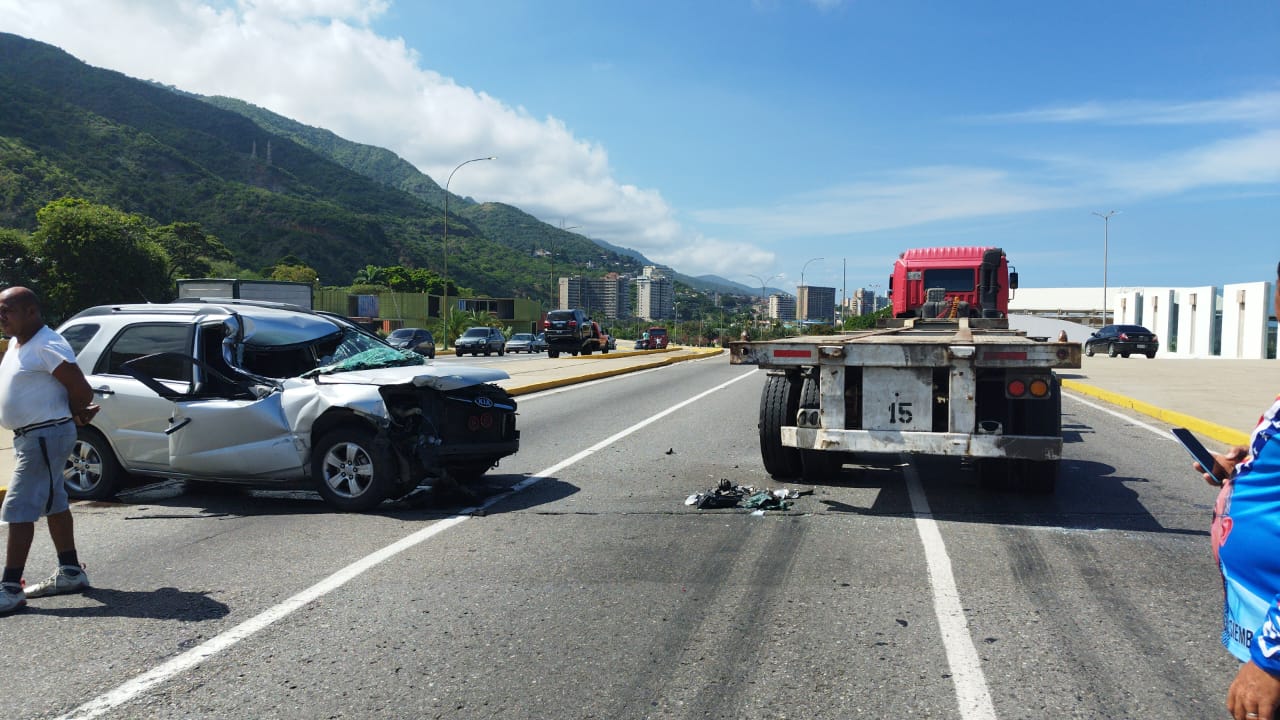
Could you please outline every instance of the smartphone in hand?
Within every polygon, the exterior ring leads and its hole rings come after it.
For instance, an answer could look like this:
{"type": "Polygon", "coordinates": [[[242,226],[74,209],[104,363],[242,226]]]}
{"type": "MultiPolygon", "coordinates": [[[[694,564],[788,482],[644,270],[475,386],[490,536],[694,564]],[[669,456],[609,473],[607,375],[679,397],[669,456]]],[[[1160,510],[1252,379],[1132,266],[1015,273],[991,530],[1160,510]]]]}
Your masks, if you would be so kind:
{"type": "Polygon", "coordinates": [[[1190,431],[1184,428],[1173,428],[1172,432],[1176,439],[1186,448],[1193,458],[1213,479],[1213,484],[1221,486],[1225,479],[1217,476],[1215,472],[1215,460],[1211,453],[1203,445],[1190,431]]]}

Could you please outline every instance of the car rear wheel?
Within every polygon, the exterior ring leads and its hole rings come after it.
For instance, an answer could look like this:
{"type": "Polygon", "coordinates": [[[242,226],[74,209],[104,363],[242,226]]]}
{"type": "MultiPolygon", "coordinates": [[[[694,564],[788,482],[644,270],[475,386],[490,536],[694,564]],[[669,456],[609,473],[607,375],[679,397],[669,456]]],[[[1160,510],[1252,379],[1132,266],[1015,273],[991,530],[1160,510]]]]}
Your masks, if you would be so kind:
{"type": "Polygon", "coordinates": [[[1151,352],[1146,353],[1146,356],[1150,359],[1154,359],[1155,355],[1156,357],[1156,352],[1153,351],[1151,352]]]}
{"type": "Polygon", "coordinates": [[[80,426],[77,430],[77,440],[72,451],[63,468],[63,476],[68,495],[71,499],[94,500],[105,499],[115,495],[125,474],[118,461],[114,452],[103,436],[95,430],[80,426]]]}
{"type": "Polygon", "coordinates": [[[323,436],[313,449],[312,473],[320,493],[326,501],[340,510],[357,512],[373,508],[389,496],[394,484],[393,463],[387,452],[376,447],[372,433],[364,429],[352,427],[334,429],[323,436]]]}

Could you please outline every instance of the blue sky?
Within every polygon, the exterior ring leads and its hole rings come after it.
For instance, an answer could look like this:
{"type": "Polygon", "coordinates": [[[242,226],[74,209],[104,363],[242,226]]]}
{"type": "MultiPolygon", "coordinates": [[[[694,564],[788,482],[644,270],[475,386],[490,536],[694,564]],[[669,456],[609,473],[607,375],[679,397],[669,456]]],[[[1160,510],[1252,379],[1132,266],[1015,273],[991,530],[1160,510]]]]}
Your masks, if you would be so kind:
{"type": "Polygon", "coordinates": [[[224,2],[116,0],[0,1],[0,28],[57,45],[90,63],[197,92],[235,96],[350,138],[393,149],[442,183],[458,161],[496,154],[455,174],[450,190],[478,199],[513,203],[543,219],[644,253],[689,274],[714,273],[753,285],[750,275],[781,276],[769,284],[791,290],[804,272],[808,283],[841,286],[855,287],[882,282],[896,253],[911,246],[1002,245],[1028,287],[1097,287],[1102,281],[1103,222],[1091,212],[1111,210],[1108,285],[1197,285],[1272,279],[1280,253],[1280,3],[1270,0],[1211,2],[878,2],[782,0],[679,2],[289,0],[224,2]]]}

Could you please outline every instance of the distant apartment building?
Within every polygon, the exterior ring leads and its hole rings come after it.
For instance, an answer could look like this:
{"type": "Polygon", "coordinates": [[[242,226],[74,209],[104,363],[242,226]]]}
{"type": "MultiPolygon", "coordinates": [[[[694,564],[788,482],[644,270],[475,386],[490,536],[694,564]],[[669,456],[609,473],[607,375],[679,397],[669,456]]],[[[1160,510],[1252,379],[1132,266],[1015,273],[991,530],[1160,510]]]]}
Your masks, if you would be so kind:
{"type": "Polygon", "coordinates": [[[647,320],[674,319],[674,285],[659,266],[644,266],[641,276],[632,281],[636,288],[636,301],[635,316],[647,320]]]}
{"type": "Polygon", "coordinates": [[[808,322],[834,323],[835,315],[835,287],[810,286],[802,285],[797,287],[796,310],[798,319],[808,322]]]}
{"type": "Polygon", "coordinates": [[[612,272],[601,278],[563,277],[559,278],[559,309],[582,308],[590,316],[597,319],[614,319],[631,317],[631,296],[627,277],[612,272]]]}
{"type": "Polygon", "coordinates": [[[773,293],[768,299],[768,318],[784,321],[793,321],[796,317],[796,298],[788,294],[780,293],[773,293]]]}
{"type": "Polygon", "coordinates": [[[859,288],[854,292],[853,297],[848,299],[848,309],[851,315],[868,315],[873,313],[879,309],[876,296],[873,290],[859,288]]]}

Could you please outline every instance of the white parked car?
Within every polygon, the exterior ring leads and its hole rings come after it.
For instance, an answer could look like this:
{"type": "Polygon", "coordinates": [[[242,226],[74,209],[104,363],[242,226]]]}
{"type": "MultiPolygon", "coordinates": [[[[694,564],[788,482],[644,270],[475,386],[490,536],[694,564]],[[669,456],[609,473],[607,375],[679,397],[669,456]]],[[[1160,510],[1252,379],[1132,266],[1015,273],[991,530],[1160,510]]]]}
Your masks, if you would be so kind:
{"type": "Polygon", "coordinates": [[[265,486],[313,488],[339,510],[360,511],[411,492],[422,482],[447,476],[460,481],[476,479],[519,447],[515,400],[492,382],[509,376],[499,369],[428,365],[421,355],[396,349],[340,317],[289,306],[247,301],[212,300],[95,307],[79,313],[57,329],[73,346],[101,409],[91,425],[79,429],[79,440],[64,472],[70,494],[77,498],[108,498],[119,489],[123,473],[265,486]]]}

